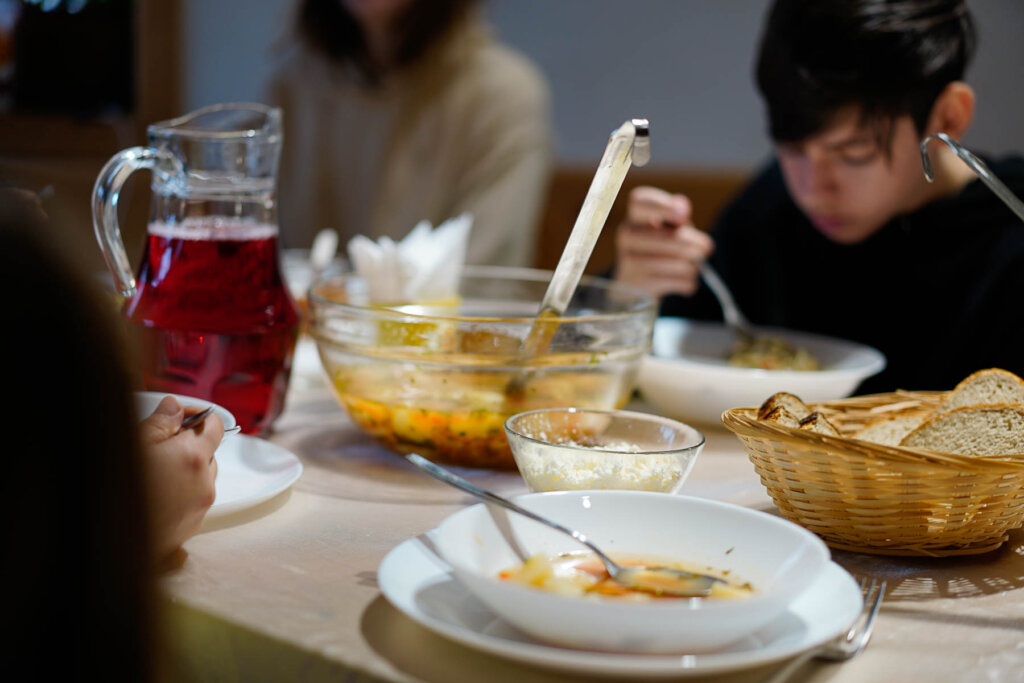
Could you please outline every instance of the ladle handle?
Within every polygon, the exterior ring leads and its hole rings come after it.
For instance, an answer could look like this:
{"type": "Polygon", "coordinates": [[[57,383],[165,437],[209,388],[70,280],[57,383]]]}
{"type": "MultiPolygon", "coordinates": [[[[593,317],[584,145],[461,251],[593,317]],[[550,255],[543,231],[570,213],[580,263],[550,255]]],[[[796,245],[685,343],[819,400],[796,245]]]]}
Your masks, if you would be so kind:
{"type": "Polygon", "coordinates": [[[650,159],[649,126],[646,119],[634,119],[624,123],[612,133],[578,216],[542,301],[540,315],[563,315],[577,287],[631,163],[642,166],[650,159]]]}
{"type": "Polygon", "coordinates": [[[961,160],[973,170],[978,176],[1020,219],[1024,222],[1024,203],[1004,184],[994,175],[983,161],[946,133],[938,133],[926,137],[922,142],[920,147],[925,176],[930,183],[934,180],[934,174],[927,151],[927,145],[932,139],[937,139],[947,144],[961,160]]]}
{"type": "Polygon", "coordinates": [[[135,293],[136,283],[125,249],[118,222],[118,205],[120,192],[124,184],[133,172],[140,169],[152,169],[155,174],[183,177],[184,173],[180,160],[168,151],[145,147],[133,147],[120,152],[111,158],[102,169],[94,185],[92,196],[92,209],[94,230],[106,263],[122,296],[129,297],[135,293]]]}
{"type": "Polygon", "coordinates": [[[403,456],[412,464],[439,480],[483,500],[508,509],[570,536],[587,547],[605,561],[611,561],[600,549],[593,545],[585,535],[580,532],[570,529],[520,506],[509,500],[477,486],[466,480],[431,462],[418,454],[412,453],[403,456]]]}

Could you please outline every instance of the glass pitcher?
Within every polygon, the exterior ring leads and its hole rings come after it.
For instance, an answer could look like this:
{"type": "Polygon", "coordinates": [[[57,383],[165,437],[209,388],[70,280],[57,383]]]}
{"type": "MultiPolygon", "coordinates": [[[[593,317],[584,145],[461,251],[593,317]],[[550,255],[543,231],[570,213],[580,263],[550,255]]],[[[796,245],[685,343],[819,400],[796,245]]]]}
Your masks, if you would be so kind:
{"type": "Polygon", "coordinates": [[[127,149],[114,156],[103,168],[95,184],[92,199],[94,227],[104,257],[125,302],[124,314],[141,354],[141,376],[145,388],[200,397],[220,404],[233,412],[244,433],[262,433],[282,411],[298,329],[298,314],[279,270],[276,206],[276,177],[281,141],[280,110],[257,104],[218,104],[148,127],[149,146],[127,149]],[[118,195],[128,176],[137,169],[152,170],[152,202],[145,249],[138,277],[134,278],[117,222],[118,195]]]}

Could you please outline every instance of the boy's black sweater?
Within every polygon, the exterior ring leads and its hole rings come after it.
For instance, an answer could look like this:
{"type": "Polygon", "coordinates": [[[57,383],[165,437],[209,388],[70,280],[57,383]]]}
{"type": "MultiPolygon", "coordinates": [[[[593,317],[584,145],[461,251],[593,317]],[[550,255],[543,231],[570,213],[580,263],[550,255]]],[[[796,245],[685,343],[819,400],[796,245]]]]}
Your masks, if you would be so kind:
{"type": "MultiPolygon", "coordinates": [[[[711,260],[731,288],[741,309],[754,323],[814,332],[865,343],[878,349],[887,356],[887,369],[860,385],[857,394],[904,389],[948,389],[975,370],[998,366],[1024,376],[1024,224],[978,179],[955,195],[935,201],[912,213],[895,218],[866,241],[853,245],[839,245],[820,235],[789,197],[778,165],[773,163],[758,175],[721,216],[713,232],[716,248],[711,260]]],[[[721,320],[721,309],[704,285],[691,299],[671,295],[662,302],[662,314],[721,320]]],[[[1014,158],[989,163],[991,170],[1019,196],[1024,197],[1024,159],[1014,158]]]]}

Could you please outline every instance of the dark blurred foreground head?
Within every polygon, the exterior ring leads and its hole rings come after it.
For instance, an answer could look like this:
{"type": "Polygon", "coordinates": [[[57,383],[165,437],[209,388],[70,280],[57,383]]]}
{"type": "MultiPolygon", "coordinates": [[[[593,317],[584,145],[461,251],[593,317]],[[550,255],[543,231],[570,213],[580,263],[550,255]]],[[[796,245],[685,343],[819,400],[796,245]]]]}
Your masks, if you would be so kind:
{"type": "Polygon", "coordinates": [[[0,280],[5,296],[2,354],[6,369],[5,429],[7,438],[2,517],[6,532],[7,631],[4,635],[8,669],[46,680],[146,681],[152,679],[153,611],[151,554],[142,473],[141,447],[137,439],[126,354],[110,304],[101,299],[92,282],[59,257],[51,244],[61,236],[53,231],[33,194],[15,189],[0,189],[0,280]]]}

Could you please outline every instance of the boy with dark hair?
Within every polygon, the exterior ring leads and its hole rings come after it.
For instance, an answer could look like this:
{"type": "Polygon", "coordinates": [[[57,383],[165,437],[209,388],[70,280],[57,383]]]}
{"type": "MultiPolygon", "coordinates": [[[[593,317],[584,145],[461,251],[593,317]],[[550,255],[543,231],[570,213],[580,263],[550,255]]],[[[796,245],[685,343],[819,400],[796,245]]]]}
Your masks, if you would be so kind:
{"type": "MultiPolygon", "coordinates": [[[[710,237],[691,226],[688,199],[652,188],[639,188],[631,194],[627,218],[619,227],[617,279],[640,286],[662,299],[662,314],[720,319],[719,305],[698,280],[698,264],[708,257],[731,287],[740,307],[754,323],[816,332],[870,344],[887,355],[887,370],[863,383],[858,393],[904,389],[947,389],[978,368],[997,366],[1023,374],[1024,360],[1020,339],[1024,329],[1024,224],[941,142],[929,148],[936,180],[929,184],[923,174],[919,143],[938,131],[962,139],[974,114],[975,94],[962,79],[975,45],[974,25],[964,0],[777,0],[769,12],[758,56],[757,83],[764,100],[776,157],[722,213],[710,237]]],[[[1024,194],[1024,160],[988,161],[991,170],[1017,194],[1024,194]]]]}

